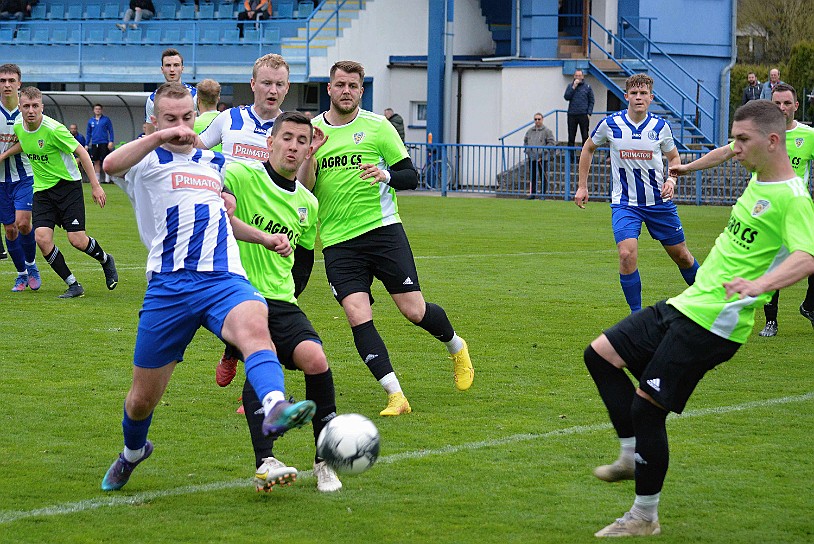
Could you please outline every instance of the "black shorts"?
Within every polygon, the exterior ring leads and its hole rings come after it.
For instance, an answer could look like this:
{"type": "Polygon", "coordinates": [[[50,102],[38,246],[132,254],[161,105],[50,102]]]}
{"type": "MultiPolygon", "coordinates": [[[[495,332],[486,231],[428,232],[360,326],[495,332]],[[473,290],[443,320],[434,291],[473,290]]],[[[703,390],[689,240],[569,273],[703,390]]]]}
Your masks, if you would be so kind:
{"type": "Polygon", "coordinates": [[[89,146],[89,153],[90,157],[93,162],[100,161],[104,161],[105,157],[111,152],[108,147],[109,143],[105,143],[101,144],[93,144],[89,146]]]}
{"type": "Polygon", "coordinates": [[[380,280],[390,294],[420,291],[418,276],[413,255],[405,232],[401,224],[397,223],[375,229],[347,241],[323,248],[327,279],[335,298],[339,303],[350,294],[364,292],[370,296],[372,282],[374,277],[380,280]]]}
{"type": "Polygon", "coordinates": [[[268,325],[272,340],[275,346],[279,360],[284,367],[290,370],[298,370],[292,359],[294,349],[303,341],[313,341],[321,345],[321,340],[304,312],[295,304],[281,301],[266,299],[268,306],[268,325]]]}
{"type": "Polygon", "coordinates": [[[661,301],[631,315],[604,332],[613,347],[626,363],[629,370],[639,381],[639,387],[665,408],[676,413],[681,413],[695,388],[706,372],[733,357],[741,344],[722,338],[705,329],[665,302],[661,301]]]}
{"type": "Polygon", "coordinates": [[[81,181],[61,180],[51,188],[35,192],[33,197],[32,216],[33,228],[46,227],[53,229],[57,226],[61,226],[68,232],[85,231],[85,208],[81,181]]]}

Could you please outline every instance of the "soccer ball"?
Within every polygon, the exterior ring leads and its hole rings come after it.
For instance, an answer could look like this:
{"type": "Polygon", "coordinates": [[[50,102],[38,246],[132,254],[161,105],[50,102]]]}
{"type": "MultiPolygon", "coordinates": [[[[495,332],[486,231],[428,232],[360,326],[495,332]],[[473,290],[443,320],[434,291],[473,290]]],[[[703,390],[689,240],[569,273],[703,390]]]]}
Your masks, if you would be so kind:
{"type": "Polygon", "coordinates": [[[375,425],[367,418],[359,414],[341,414],[329,421],[320,433],[317,442],[317,455],[325,460],[329,466],[338,472],[352,474],[362,473],[370,468],[375,462],[379,454],[380,448],[379,432],[375,425]]]}

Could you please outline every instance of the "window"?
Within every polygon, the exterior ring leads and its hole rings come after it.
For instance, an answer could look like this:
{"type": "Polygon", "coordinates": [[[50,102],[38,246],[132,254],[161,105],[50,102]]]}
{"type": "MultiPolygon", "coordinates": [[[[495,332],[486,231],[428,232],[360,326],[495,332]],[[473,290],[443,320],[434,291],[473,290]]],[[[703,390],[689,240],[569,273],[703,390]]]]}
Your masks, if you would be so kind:
{"type": "Polygon", "coordinates": [[[427,121],[427,102],[410,102],[410,126],[421,126],[426,127],[427,121]]]}

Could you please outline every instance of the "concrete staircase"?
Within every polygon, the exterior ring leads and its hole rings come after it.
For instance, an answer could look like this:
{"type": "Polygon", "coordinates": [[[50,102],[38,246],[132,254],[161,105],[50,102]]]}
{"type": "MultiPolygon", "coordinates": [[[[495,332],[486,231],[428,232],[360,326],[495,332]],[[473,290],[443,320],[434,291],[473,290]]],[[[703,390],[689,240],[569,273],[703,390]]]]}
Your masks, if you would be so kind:
{"type": "Polygon", "coordinates": [[[337,18],[337,5],[341,4],[341,0],[327,0],[313,15],[306,24],[299,28],[296,36],[281,38],[281,53],[290,66],[290,82],[308,82],[307,65],[307,57],[325,57],[329,47],[333,46],[346,29],[359,17],[359,13],[367,7],[373,0],[349,0],[339,9],[337,18]],[[309,44],[308,39],[310,34],[311,39],[309,44]]]}

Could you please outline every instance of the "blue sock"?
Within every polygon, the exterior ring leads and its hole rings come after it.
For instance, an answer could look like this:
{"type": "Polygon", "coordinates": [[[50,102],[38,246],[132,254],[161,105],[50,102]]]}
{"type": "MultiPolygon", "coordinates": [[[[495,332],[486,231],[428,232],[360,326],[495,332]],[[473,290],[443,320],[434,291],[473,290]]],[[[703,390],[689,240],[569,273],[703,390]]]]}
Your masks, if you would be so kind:
{"type": "Polygon", "coordinates": [[[34,263],[36,259],[36,251],[37,249],[34,230],[33,229],[27,234],[20,233],[19,237],[25,256],[26,263],[34,263]]]}
{"type": "Polygon", "coordinates": [[[693,264],[690,268],[684,269],[679,269],[685,281],[689,285],[693,285],[697,271],[700,265],[695,259],[693,264]]]}
{"type": "Polygon", "coordinates": [[[146,419],[137,421],[130,418],[125,409],[122,424],[125,446],[132,450],[138,450],[145,446],[148,432],[153,415],[152,411],[146,419]]]}
{"type": "Polygon", "coordinates": [[[620,274],[620,283],[626,300],[631,310],[631,313],[641,310],[642,301],[641,292],[642,288],[640,276],[638,269],[630,274],[620,274]]]}
{"type": "Polygon", "coordinates": [[[261,402],[270,391],[284,391],[284,379],[282,367],[276,354],[271,350],[260,350],[244,358],[244,365],[246,376],[256,393],[261,402]]]}
{"type": "Polygon", "coordinates": [[[25,257],[19,234],[14,240],[5,239],[7,251],[11,258],[18,273],[26,273],[25,262],[25,257]]]}

